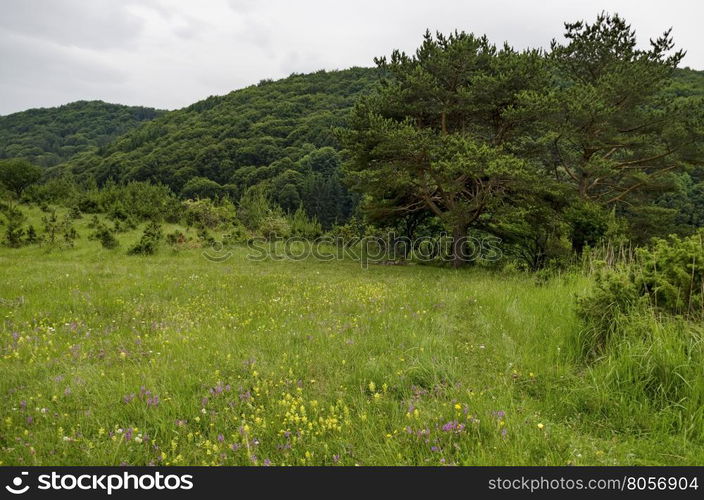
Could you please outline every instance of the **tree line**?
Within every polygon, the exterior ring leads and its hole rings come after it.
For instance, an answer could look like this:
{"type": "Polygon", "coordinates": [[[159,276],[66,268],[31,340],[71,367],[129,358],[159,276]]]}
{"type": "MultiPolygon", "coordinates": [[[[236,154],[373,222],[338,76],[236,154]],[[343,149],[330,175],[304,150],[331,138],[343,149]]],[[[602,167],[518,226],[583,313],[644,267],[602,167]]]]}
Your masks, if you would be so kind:
{"type": "Polygon", "coordinates": [[[670,31],[651,41],[647,49],[638,48],[635,31],[618,15],[601,14],[594,22],[565,23],[564,42],[553,41],[549,50],[518,51],[507,45],[498,47],[482,36],[457,31],[449,35],[426,33],[422,45],[411,55],[398,51],[375,60],[383,78],[379,90],[357,102],[349,128],[339,132],[351,156],[345,168],[355,190],[363,194],[362,209],[375,220],[384,223],[435,218],[454,236],[454,265],[462,265],[462,246],[469,230],[492,233],[515,245],[534,268],[543,266],[564,243],[577,251],[605,236],[608,231],[637,239],[649,236],[645,226],[663,227],[673,215],[658,197],[674,188],[678,173],[699,170],[704,158],[703,137],[704,102],[700,96],[679,96],[666,92],[685,51],[675,50],[670,31]]]}
{"type": "MultiPolygon", "coordinates": [[[[704,224],[704,171],[702,159],[702,108],[704,73],[678,67],[685,53],[676,49],[669,31],[640,49],[634,31],[621,17],[602,14],[593,22],[566,23],[563,42],[554,41],[548,50],[516,50],[470,33],[426,34],[414,55],[398,51],[375,60],[377,67],[298,75],[276,82],[268,81],[219,97],[210,97],[181,110],[160,114],[146,111],[132,116],[145,122],[113,140],[82,145],[62,163],[42,169],[31,166],[32,154],[0,161],[0,182],[14,198],[31,202],[71,204],[83,211],[121,212],[113,194],[114,186],[147,183],[164,187],[172,198],[221,200],[238,207],[245,218],[257,206],[267,206],[269,226],[284,227],[280,220],[304,217],[324,230],[363,233],[393,232],[407,237],[451,234],[456,265],[464,264],[461,257],[468,234],[499,236],[506,250],[528,268],[539,269],[605,239],[643,244],[655,235],[691,234],[704,224]]],[[[14,122],[26,121],[25,134],[42,136],[44,128],[32,128],[30,117],[47,110],[12,115],[14,122]]],[[[56,110],[67,131],[76,129],[73,118],[95,114],[65,113],[71,106],[56,110]]]]}

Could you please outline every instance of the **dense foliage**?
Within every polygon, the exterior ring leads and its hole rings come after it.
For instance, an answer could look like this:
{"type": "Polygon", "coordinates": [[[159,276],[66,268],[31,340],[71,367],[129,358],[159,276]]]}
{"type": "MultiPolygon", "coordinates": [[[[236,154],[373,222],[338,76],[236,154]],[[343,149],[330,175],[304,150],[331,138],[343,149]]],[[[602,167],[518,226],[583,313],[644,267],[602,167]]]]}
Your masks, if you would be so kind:
{"type": "MultiPolygon", "coordinates": [[[[29,202],[63,204],[90,213],[105,212],[124,227],[144,219],[175,220],[181,217],[179,199],[228,200],[238,206],[237,220],[252,231],[290,233],[293,214],[325,231],[344,224],[355,214],[369,224],[410,237],[421,234],[435,237],[447,230],[459,243],[470,231],[501,237],[505,251],[531,270],[558,263],[605,239],[622,239],[645,245],[651,237],[692,233],[704,223],[704,169],[702,165],[702,104],[704,73],[677,67],[683,51],[674,52],[669,31],[645,49],[637,48],[635,32],[618,16],[602,15],[593,23],[567,23],[564,43],[554,42],[550,50],[518,52],[507,46],[497,48],[486,38],[458,31],[448,36],[427,34],[420,48],[411,56],[396,50],[389,59],[377,58],[378,69],[363,68],[292,76],[276,82],[268,81],[219,97],[210,97],[184,109],[160,115],[152,110],[82,102],[51,110],[34,110],[2,118],[0,133],[22,130],[24,139],[41,136],[43,146],[35,151],[35,162],[54,154],[54,132],[72,142],[88,126],[92,135],[78,147],[64,150],[66,162],[48,169],[41,184],[33,186],[38,172],[20,159],[5,160],[1,168],[6,190],[29,202]],[[155,117],[112,141],[113,134],[155,117]]],[[[19,154],[18,143],[9,142],[2,146],[19,154]]],[[[467,250],[461,243],[453,249],[456,254],[467,250]]]]}
{"type": "MultiPolygon", "coordinates": [[[[545,51],[519,51],[464,32],[426,36],[417,52],[376,59],[378,68],[314,73],[260,84],[156,117],[113,140],[64,150],[67,162],[43,168],[22,157],[0,160],[0,262],[7,293],[1,298],[0,353],[8,368],[2,375],[5,432],[0,434],[0,462],[27,463],[233,464],[547,464],[699,462],[704,450],[704,228],[704,73],[676,68],[681,58],[667,32],[642,50],[632,29],[620,17],[603,14],[593,23],[567,23],[564,41],[545,51]],[[69,377],[83,363],[101,377],[69,377]],[[472,260],[474,270],[434,269],[451,261],[458,266],[472,260]]],[[[33,160],[52,155],[51,139],[33,160]]],[[[26,136],[50,137],[41,126],[26,136]]]]}
{"type": "Polygon", "coordinates": [[[237,201],[250,187],[263,185],[271,199],[287,212],[294,212],[302,202],[310,217],[315,217],[327,227],[350,216],[354,202],[341,181],[339,173],[340,158],[338,142],[332,128],[346,124],[348,113],[357,97],[367,91],[376,79],[372,69],[354,68],[345,71],[295,75],[277,82],[268,81],[219,97],[210,97],[181,110],[171,112],[128,133],[104,148],[75,156],[60,172],[70,171],[80,179],[91,178],[102,184],[111,179],[118,182],[145,181],[167,185],[176,193],[188,198],[225,196],[237,201]]]}
{"type": "Polygon", "coordinates": [[[58,107],[33,109],[0,117],[0,158],[23,158],[43,167],[53,166],[69,159],[77,153],[105,146],[119,136],[136,127],[143,122],[151,120],[164,113],[155,109],[136,106],[127,106],[96,101],[79,101],[58,107]]]}
{"type": "Polygon", "coordinates": [[[609,217],[614,214],[623,222],[622,235],[641,244],[661,231],[687,205],[694,209],[689,219],[681,222],[683,231],[691,230],[697,223],[700,186],[688,174],[697,175],[704,161],[704,99],[691,89],[691,72],[682,72],[690,79],[681,85],[674,85],[673,74],[684,53],[676,50],[669,31],[651,42],[649,49],[638,49],[635,31],[619,16],[602,14],[592,23],[566,23],[565,43],[554,42],[547,53],[528,51],[519,53],[507,46],[498,49],[485,38],[457,31],[449,36],[426,34],[422,44],[411,56],[396,50],[390,57],[375,60],[384,77],[380,89],[357,103],[350,129],[342,133],[352,159],[346,164],[354,187],[366,196],[363,206],[367,214],[390,225],[418,212],[439,218],[454,238],[454,264],[462,263],[462,243],[471,228],[500,236],[529,267],[536,269],[562,253],[577,252],[609,236],[609,217]],[[659,193],[675,191],[677,196],[657,200],[659,193]]]}

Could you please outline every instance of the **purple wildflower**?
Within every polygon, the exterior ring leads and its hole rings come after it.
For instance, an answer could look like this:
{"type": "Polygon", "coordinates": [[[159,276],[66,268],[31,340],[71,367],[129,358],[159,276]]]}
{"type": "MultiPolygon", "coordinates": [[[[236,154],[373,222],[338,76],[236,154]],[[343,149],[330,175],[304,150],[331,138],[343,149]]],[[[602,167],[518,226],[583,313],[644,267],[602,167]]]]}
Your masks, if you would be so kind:
{"type": "Polygon", "coordinates": [[[442,426],[442,430],[446,432],[450,432],[456,429],[458,424],[456,421],[452,421],[447,423],[442,426]]]}

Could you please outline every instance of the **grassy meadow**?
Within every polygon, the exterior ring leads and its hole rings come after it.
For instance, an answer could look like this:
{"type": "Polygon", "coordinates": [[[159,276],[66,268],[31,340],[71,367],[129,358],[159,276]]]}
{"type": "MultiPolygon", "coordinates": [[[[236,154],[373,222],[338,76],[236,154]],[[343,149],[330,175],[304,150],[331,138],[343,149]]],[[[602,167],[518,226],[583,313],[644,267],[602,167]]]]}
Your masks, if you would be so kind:
{"type": "MultiPolygon", "coordinates": [[[[138,229],[119,236],[121,247],[105,251],[97,241],[87,240],[86,217],[75,222],[81,236],[73,249],[48,251],[40,246],[0,250],[0,414],[0,464],[5,465],[564,465],[677,465],[703,463],[704,451],[698,432],[684,423],[673,424],[676,412],[652,407],[602,384],[604,365],[584,365],[576,360],[574,343],[581,326],[575,314],[575,297],[589,290],[592,280],[576,272],[556,275],[544,282],[521,272],[490,272],[477,267],[458,270],[418,265],[396,266],[370,265],[366,270],[353,261],[249,261],[246,247],[235,248],[231,258],[219,263],[206,260],[198,247],[177,252],[165,247],[155,256],[127,256],[125,249],[140,236],[138,229]]],[[[38,222],[40,210],[32,209],[31,217],[38,222]]]]}

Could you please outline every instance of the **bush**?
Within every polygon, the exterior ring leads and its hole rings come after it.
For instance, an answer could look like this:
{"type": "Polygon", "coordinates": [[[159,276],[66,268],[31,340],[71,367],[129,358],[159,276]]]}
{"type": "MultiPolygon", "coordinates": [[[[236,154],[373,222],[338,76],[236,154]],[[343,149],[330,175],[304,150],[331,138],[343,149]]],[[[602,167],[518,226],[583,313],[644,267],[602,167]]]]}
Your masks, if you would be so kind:
{"type": "Polygon", "coordinates": [[[179,230],[175,230],[175,231],[166,235],[166,241],[170,246],[175,247],[180,247],[184,245],[188,240],[187,236],[183,232],[179,230]]]}
{"type": "Polygon", "coordinates": [[[45,236],[44,241],[51,247],[66,247],[71,248],[74,246],[75,240],[79,238],[79,235],[68,216],[59,219],[54,209],[50,214],[42,218],[45,236]]]}
{"type": "MultiPolygon", "coordinates": [[[[666,239],[655,239],[651,248],[638,248],[634,260],[611,269],[604,270],[597,275],[597,285],[594,295],[584,298],[579,302],[582,308],[606,311],[616,307],[620,309],[628,303],[632,304],[639,298],[646,298],[649,305],[661,312],[689,316],[696,316],[704,313],[704,228],[696,234],[683,238],[673,235],[666,239]]],[[[587,317],[591,318],[591,314],[587,313],[587,317]]]]}
{"type": "Polygon", "coordinates": [[[155,254],[163,238],[162,228],[160,224],[156,222],[151,222],[146,227],[138,243],[128,250],[128,255],[151,255],[155,254]]]}
{"type": "Polygon", "coordinates": [[[106,224],[98,223],[95,228],[95,231],[91,234],[90,238],[96,240],[100,242],[103,248],[110,249],[114,249],[119,246],[119,242],[115,236],[115,232],[114,228],[109,228],[106,224]]]}
{"type": "Polygon", "coordinates": [[[82,218],[82,213],[80,209],[77,205],[75,205],[70,208],[69,215],[69,217],[74,220],[77,220],[82,218]]]}
{"type": "Polygon", "coordinates": [[[260,233],[267,239],[272,239],[276,237],[285,238],[291,236],[291,227],[287,219],[280,215],[272,213],[266,216],[261,220],[259,228],[260,233]]]}
{"type": "Polygon", "coordinates": [[[265,217],[270,216],[273,211],[272,207],[262,188],[258,187],[254,187],[247,190],[239,201],[238,218],[248,229],[255,231],[259,229],[265,217]]]}
{"type": "Polygon", "coordinates": [[[598,392],[604,396],[599,405],[601,413],[611,416],[659,413],[659,417],[669,428],[686,429],[688,433],[701,437],[704,433],[704,383],[700,373],[704,361],[704,329],[700,320],[704,315],[704,229],[698,234],[683,239],[675,236],[656,240],[651,248],[638,249],[634,261],[600,271],[592,294],[578,300],[577,312],[585,326],[575,338],[575,351],[580,361],[588,361],[592,380],[598,381],[598,392]]]}
{"type": "Polygon", "coordinates": [[[73,248],[75,244],[75,240],[79,238],[79,235],[76,229],[71,225],[69,220],[67,219],[64,224],[63,239],[63,245],[68,248],[73,248]]]}
{"type": "Polygon", "coordinates": [[[80,191],[73,178],[69,176],[61,176],[63,177],[52,178],[41,184],[36,184],[29,187],[23,192],[23,199],[32,202],[40,204],[46,204],[50,203],[57,204],[62,203],[68,206],[75,203],[80,202],[80,191]]]}
{"type": "Polygon", "coordinates": [[[300,205],[291,218],[290,226],[291,226],[291,235],[302,237],[308,239],[313,239],[322,235],[322,226],[315,218],[309,219],[303,207],[300,205]]]}
{"type": "Polygon", "coordinates": [[[235,207],[228,201],[223,201],[216,205],[214,202],[207,198],[196,200],[187,200],[182,203],[185,213],[184,217],[185,223],[189,226],[200,228],[208,228],[212,229],[231,222],[234,220],[235,212],[235,207]]]}
{"type": "Polygon", "coordinates": [[[205,245],[212,246],[216,243],[215,239],[209,231],[205,227],[198,230],[197,236],[199,241],[205,245]]]}
{"type": "Polygon", "coordinates": [[[704,228],[697,233],[686,238],[681,238],[673,235],[668,239],[656,239],[652,250],[638,249],[637,256],[640,266],[634,274],[634,281],[640,293],[648,295],[653,306],[663,312],[688,316],[697,316],[704,313],[704,228]]]}
{"type": "Polygon", "coordinates": [[[40,239],[33,225],[29,225],[28,229],[27,227],[25,242],[28,244],[34,244],[39,243],[40,239]]]}
{"type": "Polygon", "coordinates": [[[7,227],[5,233],[5,242],[8,247],[13,248],[17,248],[21,247],[24,243],[23,237],[24,235],[24,230],[22,227],[22,220],[18,218],[12,217],[8,219],[7,227]]]}
{"type": "Polygon", "coordinates": [[[181,209],[180,202],[167,186],[145,182],[131,182],[127,184],[117,184],[110,182],[99,189],[95,188],[91,189],[82,194],[78,204],[81,211],[92,213],[101,212],[108,213],[111,219],[125,221],[132,219],[137,221],[152,220],[163,220],[175,222],[180,217],[181,209]]]}

